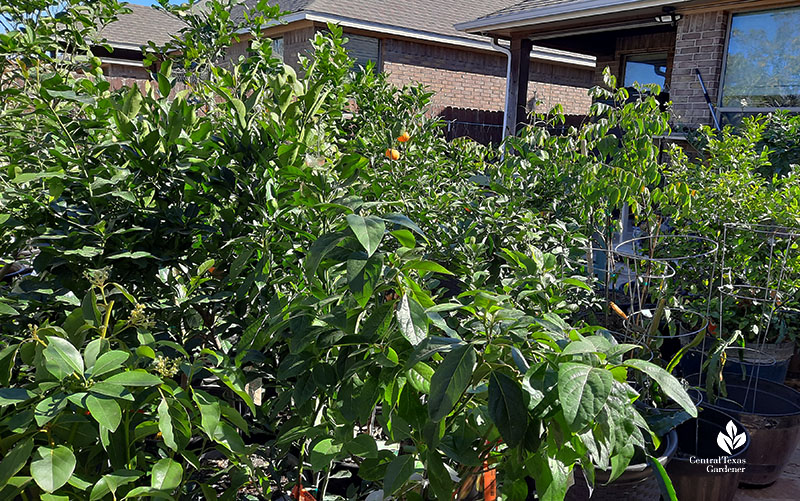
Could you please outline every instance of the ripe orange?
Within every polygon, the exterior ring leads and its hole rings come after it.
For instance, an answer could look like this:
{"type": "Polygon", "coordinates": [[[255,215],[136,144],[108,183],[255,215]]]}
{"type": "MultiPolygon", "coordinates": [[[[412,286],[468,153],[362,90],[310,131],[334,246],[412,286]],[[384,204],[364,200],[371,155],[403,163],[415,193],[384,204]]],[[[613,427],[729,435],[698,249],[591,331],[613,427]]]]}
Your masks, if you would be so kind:
{"type": "Polygon", "coordinates": [[[400,156],[400,152],[395,149],[391,148],[386,150],[385,155],[386,157],[391,159],[392,160],[399,160],[400,156]]]}
{"type": "Polygon", "coordinates": [[[398,142],[404,143],[410,140],[410,136],[407,131],[403,131],[399,137],[397,139],[398,142]]]}

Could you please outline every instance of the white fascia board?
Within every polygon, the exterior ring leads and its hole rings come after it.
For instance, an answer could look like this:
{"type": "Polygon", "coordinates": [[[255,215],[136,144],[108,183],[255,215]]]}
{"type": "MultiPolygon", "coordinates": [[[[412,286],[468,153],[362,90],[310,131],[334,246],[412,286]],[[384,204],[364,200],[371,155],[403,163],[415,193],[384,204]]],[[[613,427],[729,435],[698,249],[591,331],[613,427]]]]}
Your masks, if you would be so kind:
{"type": "Polygon", "coordinates": [[[139,44],[120,42],[108,42],[107,45],[111,46],[109,47],[125,50],[134,50],[138,51],[147,45],[145,44],[139,44]]]}
{"type": "Polygon", "coordinates": [[[109,64],[123,66],[127,66],[144,68],[143,61],[136,61],[123,59],[111,58],[101,58],[101,63],[105,64],[109,64]]]}
{"type": "Polygon", "coordinates": [[[470,33],[478,33],[492,30],[507,29],[554,22],[639,9],[684,3],[691,0],[584,0],[545,7],[536,8],[488,18],[483,18],[463,23],[457,24],[456,29],[470,33]]]}
{"type": "MultiPolygon", "coordinates": [[[[487,51],[494,51],[489,41],[474,40],[461,37],[437,34],[425,31],[406,28],[354,19],[341,16],[310,11],[301,11],[284,17],[279,21],[271,22],[266,27],[270,27],[305,20],[315,22],[326,23],[330,22],[348,28],[375,32],[402,37],[487,51]]],[[[594,68],[596,66],[595,57],[542,47],[534,47],[531,53],[532,58],[548,61],[594,68]]],[[[250,30],[241,30],[239,34],[247,34],[250,30]]]]}

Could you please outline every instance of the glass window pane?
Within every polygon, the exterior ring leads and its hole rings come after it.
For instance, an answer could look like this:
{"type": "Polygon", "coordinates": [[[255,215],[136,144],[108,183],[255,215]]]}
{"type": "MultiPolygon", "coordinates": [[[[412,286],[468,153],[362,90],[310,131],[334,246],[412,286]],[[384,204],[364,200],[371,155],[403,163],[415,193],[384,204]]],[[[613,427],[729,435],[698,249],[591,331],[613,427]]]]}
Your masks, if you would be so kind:
{"type": "Polygon", "coordinates": [[[369,61],[375,62],[376,66],[379,62],[380,52],[380,44],[379,39],[375,38],[351,34],[345,34],[347,41],[344,45],[348,53],[355,61],[356,67],[366,67],[369,61]]]}
{"type": "Polygon", "coordinates": [[[283,38],[276,38],[272,40],[272,46],[273,56],[279,60],[284,61],[284,42],[283,38]]]}
{"type": "Polygon", "coordinates": [[[800,107],[800,22],[800,8],[790,8],[757,13],[737,14],[733,15],[724,80],[722,107],[800,107]]]}
{"type": "Polygon", "coordinates": [[[667,58],[666,54],[648,54],[642,55],[630,56],[626,58],[624,80],[624,87],[630,87],[636,82],[643,85],[648,84],[658,84],[663,90],[666,80],[667,58]]]}

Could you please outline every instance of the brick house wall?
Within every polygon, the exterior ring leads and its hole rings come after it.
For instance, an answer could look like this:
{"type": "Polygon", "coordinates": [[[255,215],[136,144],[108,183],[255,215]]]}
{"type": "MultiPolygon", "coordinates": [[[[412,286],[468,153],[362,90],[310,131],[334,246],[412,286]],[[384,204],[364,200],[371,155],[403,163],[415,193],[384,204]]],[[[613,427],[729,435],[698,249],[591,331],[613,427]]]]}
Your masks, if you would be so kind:
{"type": "MultiPolygon", "coordinates": [[[[482,52],[405,40],[387,38],[382,40],[382,65],[391,82],[400,86],[417,81],[435,92],[432,113],[437,114],[446,107],[488,110],[503,110],[506,84],[506,57],[501,53],[482,52]]],[[[556,104],[562,104],[566,114],[586,114],[591,102],[586,90],[593,85],[593,69],[537,61],[531,62],[528,98],[529,108],[533,109],[537,101],[541,101],[540,110],[548,110],[556,104]]]]}
{"type": "Polygon", "coordinates": [[[620,36],[616,37],[614,44],[614,52],[603,55],[597,57],[597,63],[595,75],[595,85],[603,85],[603,72],[605,67],[609,67],[611,73],[617,77],[617,84],[621,86],[624,82],[624,65],[626,57],[639,54],[658,53],[666,53],[668,62],[666,82],[670,82],[675,50],[676,33],[672,31],[666,32],[643,32],[620,36]]]}
{"type": "Polygon", "coordinates": [[[672,79],[673,120],[677,123],[692,126],[712,123],[711,114],[706,104],[701,87],[695,74],[695,69],[699,69],[702,75],[712,102],[716,104],[719,92],[728,20],[728,14],[722,11],[686,15],[678,24],[672,79]]]}
{"type": "MultiPolygon", "coordinates": [[[[472,109],[490,111],[502,111],[504,107],[507,63],[505,55],[495,51],[481,51],[404,39],[380,38],[379,68],[389,75],[389,81],[399,86],[419,82],[435,93],[430,112],[437,116],[445,109],[472,109]]],[[[581,115],[586,114],[591,104],[587,91],[594,83],[594,68],[532,60],[530,66],[530,81],[528,93],[529,110],[546,111],[558,104],[562,105],[566,114],[581,115]]],[[[267,32],[270,36],[283,38],[283,60],[299,71],[298,57],[312,53],[311,39],[322,26],[307,25],[291,30],[284,26],[279,33],[267,32]]],[[[115,88],[136,83],[143,87],[143,80],[150,78],[144,68],[113,65],[105,73],[115,88]]],[[[245,40],[229,48],[228,59],[235,59],[246,52],[249,41],[245,40]]]]}

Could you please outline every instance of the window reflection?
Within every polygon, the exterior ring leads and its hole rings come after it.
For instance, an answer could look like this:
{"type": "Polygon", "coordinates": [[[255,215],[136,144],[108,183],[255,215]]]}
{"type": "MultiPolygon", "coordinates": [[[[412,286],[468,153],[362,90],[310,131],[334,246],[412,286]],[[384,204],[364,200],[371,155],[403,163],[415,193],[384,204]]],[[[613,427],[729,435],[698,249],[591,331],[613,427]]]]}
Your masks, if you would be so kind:
{"type": "Polygon", "coordinates": [[[757,13],[735,14],[732,19],[722,96],[722,106],[748,108],[800,107],[800,23],[800,8],[790,8],[757,13]]]}

